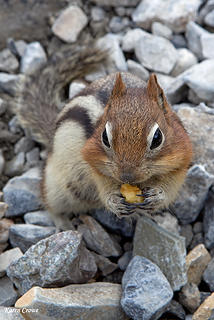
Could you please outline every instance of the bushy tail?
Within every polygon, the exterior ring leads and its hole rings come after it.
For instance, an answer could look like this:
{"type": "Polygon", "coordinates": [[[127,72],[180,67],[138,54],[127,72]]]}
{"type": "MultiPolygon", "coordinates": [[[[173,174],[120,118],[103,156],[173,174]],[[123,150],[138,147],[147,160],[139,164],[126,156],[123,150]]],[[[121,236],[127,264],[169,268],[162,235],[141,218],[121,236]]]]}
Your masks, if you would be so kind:
{"type": "Polygon", "coordinates": [[[43,144],[48,148],[51,142],[55,128],[55,121],[59,111],[60,97],[64,87],[72,80],[83,76],[92,70],[96,69],[100,64],[104,62],[107,56],[107,52],[97,48],[94,42],[93,43],[78,47],[72,50],[68,48],[64,48],[62,51],[51,57],[46,66],[31,76],[25,78],[26,79],[17,92],[18,110],[18,116],[21,124],[24,128],[28,128],[35,140],[43,144]]]}

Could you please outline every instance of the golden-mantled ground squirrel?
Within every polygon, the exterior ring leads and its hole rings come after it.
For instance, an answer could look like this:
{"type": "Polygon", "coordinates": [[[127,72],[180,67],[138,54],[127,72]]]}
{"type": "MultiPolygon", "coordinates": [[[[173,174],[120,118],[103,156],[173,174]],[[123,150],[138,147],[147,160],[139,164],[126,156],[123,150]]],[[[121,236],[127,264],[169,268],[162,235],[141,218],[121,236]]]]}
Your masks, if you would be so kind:
{"type": "Polygon", "coordinates": [[[63,229],[69,229],[69,219],[72,215],[87,212],[91,209],[105,207],[120,217],[129,216],[136,212],[149,214],[166,207],[175,199],[177,193],[183,182],[192,157],[192,147],[188,136],[180,120],[172,110],[154,74],[150,76],[148,84],[130,73],[118,73],[109,75],[92,83],[84,89],[58,112],[57,108],[59,93],[62,87],[72,79],[82,75],[87,67],[93,66],[102,61],[104,56],[100,51],[94,48],[77,51],[71,55],[65,55],[60,59],[53,61],[44,69],[27,81],[21,97],[19,116],[23,126],[30,126],[33,133],[39,141],[45,144],[49,152],[43,175],[42,186],[42,196],[46,207],[52,214],[57,227],[63,229]],[[120,192],[120,186],[125,183],[138,186],[142,190],[145,200],[141,203],[133,204],[125,202],[120,192]]]}

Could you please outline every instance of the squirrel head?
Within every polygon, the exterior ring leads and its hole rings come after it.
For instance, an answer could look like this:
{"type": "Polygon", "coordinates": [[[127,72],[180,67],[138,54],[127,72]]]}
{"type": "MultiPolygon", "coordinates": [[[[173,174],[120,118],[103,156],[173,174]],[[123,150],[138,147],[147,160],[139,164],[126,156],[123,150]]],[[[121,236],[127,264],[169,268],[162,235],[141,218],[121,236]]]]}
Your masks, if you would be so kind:
{"type": "Polygon", "coordinates": [[[177,171],[181,166],[188,167],[191,155],[187,155],[187,148],[191,148],[188,136],[182,124],[174,113],[169,105],[162,89],[158,83],[157,78],[154,73],[149,78],[147,86],[140,88],[127,88],[120,73],[117,73],[115,83],[110,97],[105,108],[103,116],[100,119],[93,135],[87,142],[83,149],[83,157],[97,173],[103,175],[111,177],[121,183],[138,184],[148,180],[152,176],[166,174],[171,171],[177,171]]]}

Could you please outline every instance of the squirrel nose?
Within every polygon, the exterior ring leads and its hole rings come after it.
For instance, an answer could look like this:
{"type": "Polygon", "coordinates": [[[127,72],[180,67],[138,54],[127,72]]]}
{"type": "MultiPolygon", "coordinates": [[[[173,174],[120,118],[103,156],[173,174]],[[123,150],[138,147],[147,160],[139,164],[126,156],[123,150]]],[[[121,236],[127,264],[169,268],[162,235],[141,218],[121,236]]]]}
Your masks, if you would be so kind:
{"type": "Polygon", "coordinates": [[[130,172],[125,172],[120,175],[120,180],[125,183],[133,183],[135,179],[134,174],[130,172]]]}

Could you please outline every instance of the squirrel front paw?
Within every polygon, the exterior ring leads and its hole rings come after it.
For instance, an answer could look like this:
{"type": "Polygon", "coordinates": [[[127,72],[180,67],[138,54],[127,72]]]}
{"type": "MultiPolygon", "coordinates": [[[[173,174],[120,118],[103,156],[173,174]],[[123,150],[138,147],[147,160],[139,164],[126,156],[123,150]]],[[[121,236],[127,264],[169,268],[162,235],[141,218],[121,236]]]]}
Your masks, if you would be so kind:
{"type": "Polygon", "coordinates": [[[160,209],[164,207],[164,204],[166,200],[165,191],[159,188],[147,188],[143,193],[144,200],[143,202],[138,204],[138,203],[135,204],[137,211],[137,213],[146,213],[144,212],[151,214],[160,209]]]}
{"type": "Polygon", "coordinates": [[[135,213],[135,206],[133,206],[133,204],[126,202],[124,198],[123,198],[121,194],[112,194],[114,195],[110,195],[107,201],[107,205],[106,205],[109,210],[115,214],[120,218],[124,216],[129,216],[135,213]]]}

